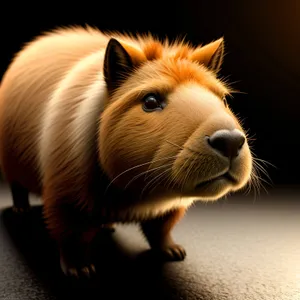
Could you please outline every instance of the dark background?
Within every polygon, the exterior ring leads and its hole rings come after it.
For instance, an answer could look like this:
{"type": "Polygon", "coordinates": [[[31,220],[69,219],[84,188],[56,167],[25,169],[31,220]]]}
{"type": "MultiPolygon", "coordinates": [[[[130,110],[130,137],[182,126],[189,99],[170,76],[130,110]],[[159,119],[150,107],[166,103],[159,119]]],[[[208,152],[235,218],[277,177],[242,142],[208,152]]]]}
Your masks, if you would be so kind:
{"type": "MultiPolygon", "coordinates": [[[[291,187],[300,187],[298,125],[300,89],[298,82],[300,78],[300,0],[260,0],[246,1],[241,0],[219,1],[207,0],[159,1],[140,1],[134,5],[125,0],[120,3],[112,0],[98,1],[65,2],[41,1],[34,5],[28,1],[18,2],[5,0],[0,5],[0,78],[7,67],[13,55],[22,45],[41,32],[61,25],[90,24],[103,30],[150,31],[162,37],[167,35],[171,38],[184,35],[195,44],[207,43],[224,35],[226,46],[226,55],[221,75],[234,82],[233,87],[244,93],[236,94],[230,105],[244,120],[244,125],[257,140],[252,145],[257,156],[274,164],[277,168],[266,168],[276,188],[274,192],[256,201],[251,197],[240,196],[224,199],[211,205],[198,202],[174,231],[175,240],[185,246],[188,254],[184,262],[163,265],[144,256],[139,257],[139,253],[149,248],[137,228],[118,228],[115,234],[104,238],[97,251],[98,277],[86,285],[75,281],[74,285],[68,285],[59,270],[58,255],[43,226],[41,207],[36,207],[25,221],[12,213],[10,208],[0,212],[0,298],[22,299],[102,299],[106,293],[110,295],[109,299],[173,299],[218,300],[263,299],[294,300],[299,299],[299,227],[299,193],[291,187]],[[280,189],[282,185],[289,185],[288,189],[280,189]]],[[[11,206],[11,194],[0,185],[0,204],[11,206]]]]}
{"type": "Polygon", "coordinates": [[[172,39],[179,35],[184,36],[193,43],[207,43],[224,35],[226,46],[226,55],[221,75],[234,82],[233,87],[244,93],[236,94],[230,105],[244,120],[245,127],[250,130],[249,134],[255,138],[253,148],[258,157],[277,166],[267,168],[274,185],[296,185],[300,183],[299,168],[300,162],[298,158],[299,148],[298,122],[300,95],[299,79],[300,75],[300,2],[288,0],[284,1],[205,1],[187,0],[182,1],[139,2],[135,5],[126,0],[119,3],[115,1],[82,1],[77,3],[41,1],[35,4],[25,1],[21,4],[14,2],[7,2],[1,6],[1,16],[0,77],[4,73],[14,53],[19,50],[23,43],[28,41],[41,32],[62,25],[89,24],[104,30],[121,30],[139,32],[149,31],[162,37],[167,36],[172,39]]]}

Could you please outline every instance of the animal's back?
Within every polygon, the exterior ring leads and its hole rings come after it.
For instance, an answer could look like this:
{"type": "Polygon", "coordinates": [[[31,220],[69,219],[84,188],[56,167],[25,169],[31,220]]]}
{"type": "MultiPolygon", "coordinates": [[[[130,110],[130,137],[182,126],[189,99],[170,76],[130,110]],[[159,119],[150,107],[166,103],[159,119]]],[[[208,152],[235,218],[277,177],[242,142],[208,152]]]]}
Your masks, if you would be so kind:
{"type": "Polygon", "coordinates": [[[40,37],[25,46],[14,59],[2,79],[0,90],[0,162],[2,171],[8,182],[16,181],[31,191],[39,193],[41,188],[39,180],[39,165],[38,161],[39,151],[39,141],[41,133],[42,120],[46,117],[47,112],[45,108],[55,90],[68,73],[83,59],[93,53],[105,48],[108,39],[98,31],[90,29],[86,30],[74,28],[74,29],[63,29],[40,37]]]}

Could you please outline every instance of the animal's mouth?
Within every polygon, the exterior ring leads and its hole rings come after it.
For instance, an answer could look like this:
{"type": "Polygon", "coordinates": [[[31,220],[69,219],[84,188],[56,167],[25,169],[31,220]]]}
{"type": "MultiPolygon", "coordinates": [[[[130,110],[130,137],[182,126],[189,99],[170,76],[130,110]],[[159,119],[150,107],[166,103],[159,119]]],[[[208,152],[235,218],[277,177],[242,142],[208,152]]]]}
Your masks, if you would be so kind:
{"type": "Polygon", "coordinates": [[[232,184],[236,184],[238,183],[237,179],[232,176],[229,172],[227,172],[223,174],[213,178],[201,182],[196,185],[195,189],[199,189],[207,186],[214,182],[221,180],[224,180],[231,183],[232,184]]]}

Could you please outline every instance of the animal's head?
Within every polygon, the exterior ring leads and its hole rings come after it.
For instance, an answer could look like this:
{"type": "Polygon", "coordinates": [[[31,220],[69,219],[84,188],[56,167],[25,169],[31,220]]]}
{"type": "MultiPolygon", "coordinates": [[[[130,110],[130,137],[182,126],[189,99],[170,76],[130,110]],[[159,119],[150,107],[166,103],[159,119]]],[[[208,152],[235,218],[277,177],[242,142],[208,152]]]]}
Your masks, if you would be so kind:
{"type": "Polygon", "coordinates": [[[120,187],[146,193],[170,191],[182,196],[194,197],[205,200],[214,200],[232,191],[236,191],[244,187],[250,179],[252,170],[252,159],[245,132],[238,120],[228,106],[225,99],[230,92],[223,82],[216,78],[221,65],[224,53],[223,38],[201,47],[193,48],[183,43],[168,44],[149,39],[141,39],[138,48],[126,40],[119,40],[112,38],[107,46],[104,64],[104,74],[109,94],[109,103],[101,118],[99,145],[101,165],[111,180],[120,187]]]}

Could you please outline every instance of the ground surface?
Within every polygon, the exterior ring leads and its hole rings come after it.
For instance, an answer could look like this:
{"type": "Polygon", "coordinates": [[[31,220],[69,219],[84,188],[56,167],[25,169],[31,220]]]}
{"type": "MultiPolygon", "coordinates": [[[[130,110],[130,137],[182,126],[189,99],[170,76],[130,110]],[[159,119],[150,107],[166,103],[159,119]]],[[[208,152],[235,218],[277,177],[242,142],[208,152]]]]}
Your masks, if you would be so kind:
{"type": "MultiPolygon", "coordinates": [[[[136,226],[119,226],[114,234],[101,234],[97,242],[97,254],[96,265],[98,269],[98,276],[89,282],[73,282],[66,279],[61,275],[55,248],[45,232],[41,218],[41,207],[37,204],[27,220],[16,218],[11,211],[11,200],[7,189],[3,187],[0,194],[0,275],[0,300],[49,299],[151,299],[190,299],[215,300],[300,300],[300,191],[292,188],[273,190],[253,202],[253,197],[235,196],[211,205],[198,204],[189,210],[185,218],[173,231],[176,241],[184,245],[187,251],[187,257],[184,262],[163,264],[153,261],[147,253],[140,255],[149,248],[136,226]]],[[[38,204],[36,199],[31,203],[38,204]]]]}

